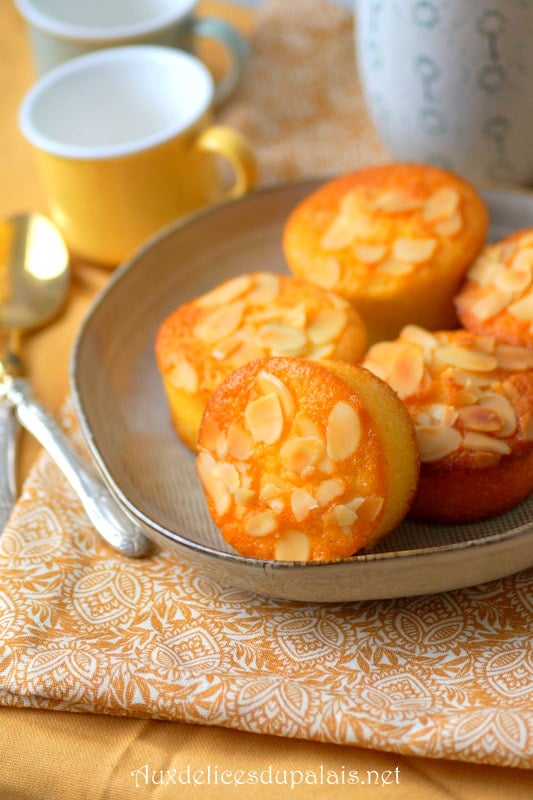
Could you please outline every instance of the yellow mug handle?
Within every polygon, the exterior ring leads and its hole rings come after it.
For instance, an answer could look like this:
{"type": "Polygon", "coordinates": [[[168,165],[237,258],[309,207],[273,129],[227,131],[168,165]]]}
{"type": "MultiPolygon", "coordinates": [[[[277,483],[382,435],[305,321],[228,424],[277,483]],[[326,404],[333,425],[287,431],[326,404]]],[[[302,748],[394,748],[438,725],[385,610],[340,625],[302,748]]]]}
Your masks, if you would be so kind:
{"type": "Polygon", "coordinates": [[[246,138],[238,131],[228,126],[222,125],[213,125],[201,133],[195,142],[195,146],[201,150],[213,153],[222,157],[228,161],[234,170],[234,182],[224,194],[224,198],[228,199],[241,197],[257,185],[258,175],[258,163],[252,147],[246,138]]]}

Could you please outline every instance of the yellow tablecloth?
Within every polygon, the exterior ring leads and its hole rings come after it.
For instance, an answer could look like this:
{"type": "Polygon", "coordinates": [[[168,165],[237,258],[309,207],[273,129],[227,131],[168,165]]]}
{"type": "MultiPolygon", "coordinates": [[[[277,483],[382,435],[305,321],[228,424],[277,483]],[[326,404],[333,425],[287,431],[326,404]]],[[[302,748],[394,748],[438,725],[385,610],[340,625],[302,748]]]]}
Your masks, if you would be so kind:
{"type": "MultiPolygon", "coordinates": [[[[367,796],[415,797],[420,798],[473,797],[479,798],[526,797],[530,775],[523,770],[417,758],[368,749],[246,733],[216,727],[216,717],[209,726],[43,710],[2,708],[2,769],[0,773],[0,797],[7,800],[61,798],[195,797],[200,790],[203,797],[248,796],[248,790],[238,782],[257,774],[253,797],[281,796],[275,783],[298,782],[294,789],[286,788],[283,794],[301,797],[352,797],[358,789],[367,796]]],[[[247,82],[231,104],[221,112],[221,117],[240,125],[262,147],[264,182],[305,173],[309,152],[321,171],[341,170],[357,163],[364,152],[366,159],[379,158],[381,152],[365,119],[354,133],[354,152],[332,153],[323,149],[324,135],[334,140],[354,112],[353,106],[317,133],[305,105],[287,111],[282,131],[278,115],[272,114],[272,127],[268,128],[269,103],[262,103],[263,120],[251,114],[247,82]]],[[[31,157],[16,128],[16,108],[32,77],[23,25],[11,7],[0,8],[0,101],[3,105],[0,151],[3,190],[0,196],[2,214],[28,208],[47,209],[31,157]]],[[[57,412],[68,390],[67,367],[71,341],[86,307],[109,275],[88,264],[77,263],[67,310],[53,327],[29,337],[26,350],[28,365],[37,396],[52,410],[57,412]]],[[[274,40],[272,31],[283,5],[273,0],[260,17],[253,40],[256,56],[251,66],[257,80],[268,68],[268,53],[274,40]]],[[[248,14],[227,5],[203,3],[204,10],[214,8],[250,33],[256,20],[248,14]]],[[[272,91],[283,79],[287,46],[280,35],[272,67],[272,91]]],[[[286,43],[294,35],[304,48],[321,37],[317,18],[314,26],[287,30],[286,43]]],[[[305,95],[327,105],[337,102],[335,96],[323,98],[310,68],[299,75],[309,81],[305,95]]],[[[24,435],[20,479],[25,476],[39,449],[24,435]]],[[[332,36],[344,22],[334,13],[327,26],[332,36]]]]}

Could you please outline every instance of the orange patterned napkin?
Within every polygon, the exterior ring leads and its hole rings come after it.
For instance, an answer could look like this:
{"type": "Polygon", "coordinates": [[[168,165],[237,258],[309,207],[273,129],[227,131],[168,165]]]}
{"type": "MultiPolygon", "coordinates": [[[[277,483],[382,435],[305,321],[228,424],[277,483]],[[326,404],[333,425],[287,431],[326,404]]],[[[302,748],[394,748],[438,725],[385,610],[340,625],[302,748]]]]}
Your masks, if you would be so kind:
{"type": "MultiPolygon", "coordinates": [[[[532,657],[533,572],[524,573],[478,587],[427,597],[328,605],[278,601],[218,584],[163,551],[148,560],[132,561],[113,554],[96,535],[71,489],[45,454],[35,466],[0,543],[0,702],[7,705],[167,719],[237,728],[245,731],[354,745],[414,755],[525,767],[533,765],[533,664],[532,657]]],[[[81,437],[71,410],[66,408],[63,419],[69,436],[82,448],[81,437]]]]}
{"type": "MultiPolygon", "coordinates": [[[[236,728],[247,731],[360,746],[414,755],[524,767],[533,765],[533,666],[532,655],[533,573],[523,573],[479,587],[429,597],[330,605],[276,601],[219,584],[163,552],[145,561],[130,561],[113,554],[97,537],[75,496],[51,460],[43,453],[34,468],[0,543],[0,704],[165,719],[236,728]]],[[[223,113],[254,136],[261,156],[264,181],[345,169],[379,159],[380,149],[365,115],[354,72],[347,71],[352,62],[352,20],[346,11],[317,0],[269,0],[260,15],[249,73],[240,93],[223,113]],[[331,75],[327,92],[321,77],[331,75]],[[288,109],[289,101],[295,104],[294,117],[288,109]]],[[[69,405],[62,416],[67,432],[80,449],[84,443],[69,405]]]]}

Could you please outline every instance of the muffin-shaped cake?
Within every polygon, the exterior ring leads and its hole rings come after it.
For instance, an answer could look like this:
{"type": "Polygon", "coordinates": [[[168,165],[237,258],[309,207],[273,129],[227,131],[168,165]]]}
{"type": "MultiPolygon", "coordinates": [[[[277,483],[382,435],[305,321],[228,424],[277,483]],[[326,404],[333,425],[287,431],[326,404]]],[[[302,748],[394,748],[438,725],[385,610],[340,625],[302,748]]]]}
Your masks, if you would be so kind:
{"type": "Polygon", "coordinates": [[[401,401],[390,387],[363,368],[340,362],[320,362],[297,358],[274,357],[252,361],[231,374],[211,395],[203,418],[198,441],[197,469],[212,517],[228,543],[244,556],[287,561],[331,560],[352,555],[361,549],[370,547],[397,525],[406,513],[416,488],[419,464],[413,426],[401,401]]]}
{"type": "Polygon", "coordinates": [[[413,164],[392,164],[367,168],[328,182],[298,205],[288,218],[283,234],[283,248],[291,272],[322,287],[333,290],[352,301],[366,323],[370,342],[395,338],[404,324],[415,323],[433,330],[456,327],[457,323],[453,301],[465,272],[482,248],[487,235],[488,215],[485,204],[474,188],[454,174],[432,166],[413,164]]]}
{"type": "Polygon", "coordinates": [[[371,347],[363,363],[365,367],[389,383],[403,400],[414,424],[421,458],[420,478],[417,493],[410,511],[410,517],[437,522],[463,522],[481,519],[504,512],[525,499],[533,490],[533,350],[500,343],[492,337],[480,336],[464,330],[432,333],[415,326],[407,326],[396,341],[379,343],[371,347]]]}
{"type": "Polygon", "coordinates": [[[175,429],[189,448],[195,449],[199,425],[206,401],[214,389],[230,372],[251,360],[272,355],[336,359],[354,362],[362,358],[366,345],[366,330],[358,314],[347,301],[328,291],[291,276],[259,272],[242,275],[221,284],[206,294],[180,307],[163,322],[158,332],[156,343],[156,355],[175,429]]]}
{"type": "Polygon", "coordinates": [[[487,246],[467,273],[465,282],[456,299],[458,317],[465,328],[480,334],[488,334],[510,344],[533,347],[533,228],[516,232],[497,243],[487,246]]]}

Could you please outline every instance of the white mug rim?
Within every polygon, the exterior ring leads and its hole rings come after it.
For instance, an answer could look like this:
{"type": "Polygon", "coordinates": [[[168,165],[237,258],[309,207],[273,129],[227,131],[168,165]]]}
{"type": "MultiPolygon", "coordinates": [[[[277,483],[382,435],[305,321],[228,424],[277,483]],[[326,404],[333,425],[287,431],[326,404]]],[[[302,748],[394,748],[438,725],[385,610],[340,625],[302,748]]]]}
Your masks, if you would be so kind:
{"type": "Polygon", "coordinates": [[[196,5],[198,0],[175,0],[176,7],[150,21],[144,21],[128,25],[117,26],[111,28],[103,26],[84,26],[62,21],[34,6],[31,0],[14,0],[16,7],[25,20],[35,28],[43,32],[63,39],[87,42],[109,42],[150,35],[186,19],[196,5]]]}
{"type": "Polygon", "coordinates": [[[158,146],[184,133],[207,112],[212,103],[214,94],[214,81],[207,67],[196,57],[176,49],[159,45],[130,45],[105,49],[74,58],[52,69],[36,82],[24,97],[19,109],[18,119],[21,132],[28,142],[39,150],[49,154],[73,160],[97,161],[134,155],[158,146]],[[203,97],[196,97],[197,105],[179,123],[165,127],[156,133],[122,143],[110,145],[81,145],[62,142],[40,131],[33,122],[33,110],[35,105],[47,91],[53,91],[54,87],[77,73],[82,73],[93,66],[108,62],[123,61],[132,58],[155,58],[175,65],[181,63],[195,70],[205,90],[203,97]]]}

